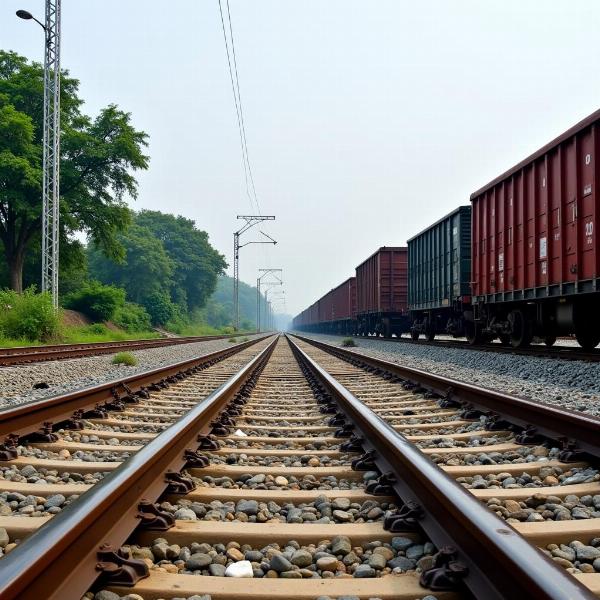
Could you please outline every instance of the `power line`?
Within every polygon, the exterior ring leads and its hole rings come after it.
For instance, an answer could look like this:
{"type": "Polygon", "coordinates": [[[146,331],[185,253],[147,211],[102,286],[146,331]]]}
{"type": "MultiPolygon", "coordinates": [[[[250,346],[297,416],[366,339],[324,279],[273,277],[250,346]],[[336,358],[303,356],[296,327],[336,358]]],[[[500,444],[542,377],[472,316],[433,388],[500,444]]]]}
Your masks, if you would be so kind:
{"type": "Polygon", "coordinates": [[[234,68],[237,91],[240,112],[242,132],[246,158],[248,165],[248,169],[254,197],[259,215],[260,213],[260,207],[256,191],[252,172],[250,162],[245,129],[245,123],[244,119],[243,106],[240,89],[236,55],[233,30],[230,11],[229,0],[226,0],[229,26],[232,50],[234,68]]]}
{"type": "Polygon", "coordinates": [[[247,146],[244,120],[236,58],[232,25],[229,4],[229,0],[226,0],[227,4],[228,20],[231,39],[231,54],[230,52],[221,0],[218,0],[219,9],[227,57],[230,78],[236,111],[244,171],[246,190],[251,206],[254,201],[259,215],[260,213],[260,207],[256,192],[247,146]],[[253,192],[251,196],[248,178],[250,176],[250,182],[253,192]],[[234,70],[232,67],[232,55],[233,56],[234,70]]]}

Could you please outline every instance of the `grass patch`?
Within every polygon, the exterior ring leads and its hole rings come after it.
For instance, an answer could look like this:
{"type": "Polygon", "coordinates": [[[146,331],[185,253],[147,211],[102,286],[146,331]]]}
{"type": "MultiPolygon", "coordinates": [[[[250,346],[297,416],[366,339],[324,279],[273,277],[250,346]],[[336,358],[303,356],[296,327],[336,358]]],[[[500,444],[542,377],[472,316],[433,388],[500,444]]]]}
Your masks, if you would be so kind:
{"type": "Polygon", "coordinates": [[[344,347],[356,347],[357,345],[354,340],[353,338],[349,337],[342,339],[341,346],[344,347]]]}
{"type": "Polygon", "coordinates": [[[228,340],[228,342],[235,343],[237,343],[238,339],[234,337],[230,337],[228,340]]]}
{"type": "Polygon", "coordinates": [[[113,364],[119,365],[120,364],[128,366],[136,366],[138,363],[137,358],[130,352],[120,352],[115,354],[111,361],[112,365],[113,364]]]}
{"type": "Polygon", "coordinates": [[[249,338],[248,337],[244,337],[242,338],[241,338],[240,342],[248,342],[249,340],[249,338]]]}
{"type": "Polygon", "coordinates": [[[235,331],[230,327],[220,327],[222,328],[213,327],[209,325],[200,323],[196,324],[168,323],[163,327],[172,332],[184,337],[193,336],[222,335],[231,335],[235,331]]]}
{"type": "Polygon", "coordinates": [[[128,332],[121,330],[110,329],[104,325],[99,323],[95,323],[87,326],[64,326],[60,328],[58,334],[44,342],[38,340],[32,341],[25,338],[17,338],[7,337],[0,334],[0,348],[5,348],[35,346],[39,346],[47,344],[76,343],[86,343],[120,341],[147,339],[153,339],[161,337],[156,331],[128,332]]]}
{"type": "Polygon", "coordinates": [[[127,332],[123,330],[117,330],[111,329],[100,323],[96,323],[86,326],[69,326],[62,329],[59,342],[66,343],[85,343],[149,339],[153,339],[161,337],[157,332],[153,331],[127,332]]]}

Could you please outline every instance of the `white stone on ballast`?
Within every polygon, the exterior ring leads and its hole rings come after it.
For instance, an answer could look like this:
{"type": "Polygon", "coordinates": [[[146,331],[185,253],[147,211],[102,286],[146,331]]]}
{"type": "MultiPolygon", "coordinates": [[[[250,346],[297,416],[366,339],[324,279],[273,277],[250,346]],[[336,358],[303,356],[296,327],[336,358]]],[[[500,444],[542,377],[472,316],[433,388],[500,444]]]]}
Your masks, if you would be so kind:
{"type": "Polygon", "coordinates": [[[231,564],[226,568],[225,575],[226,577],[247,578],[253,578],[253,571],[251,562],[247,560],[243,560],[231,564]]]}

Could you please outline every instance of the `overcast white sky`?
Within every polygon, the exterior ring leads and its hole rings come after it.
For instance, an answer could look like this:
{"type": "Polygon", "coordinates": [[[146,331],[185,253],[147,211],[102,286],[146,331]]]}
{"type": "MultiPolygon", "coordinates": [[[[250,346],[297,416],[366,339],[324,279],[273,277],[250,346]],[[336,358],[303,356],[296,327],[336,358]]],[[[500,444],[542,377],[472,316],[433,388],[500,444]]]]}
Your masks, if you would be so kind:
{"type": "MultiPolygon", "coordinates": [[[[355,272],[354,267],[381,245],[404,245],[406,239],[468,199],[470,193],[600,107],[600,78],[596,72],[600,46],[600,2],[596,0],[431,0],[427,1],[279,0],[230,0],[249,150],[262,212],[278,216],[265,230],[279,241],[277,246],[249,246],[241,251],[241,279],[254,284],[258,267],[283,267],[288,312],[295,313],[355,272]]],[[[89,115],[112,101],[132,113],[135,125],[150,134],[151,169],[140,176],[140,197],[132,206],[182,214],[209,232],[212,243],[232,261],[232,232],[237,228],[236,215],[250,212],[241,163],[237,127],[217,0],[63,0],[63,66],[79,79],[89,115]]],[[[0,46],[40,60],[43,52],[42,32],[35,24],[17,19],[13,11],[23,7],[43,18],[43,0],[2,0],[0,7],[0,46]]]]}

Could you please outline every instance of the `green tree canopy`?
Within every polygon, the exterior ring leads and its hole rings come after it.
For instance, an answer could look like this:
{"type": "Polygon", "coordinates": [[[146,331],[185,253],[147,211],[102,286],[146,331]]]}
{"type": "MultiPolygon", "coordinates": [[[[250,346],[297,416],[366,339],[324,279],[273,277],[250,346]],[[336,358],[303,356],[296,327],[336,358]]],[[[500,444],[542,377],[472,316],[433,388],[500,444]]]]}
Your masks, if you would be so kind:
{"type": "Polygon", "coordinates": [[[90,244],[88,251],[88,267],[90,276],[104,283],[118,285],[126,289],[128,299],[144,306],[152,317],[154,323],[163,324],[177,314],[181,315],[190,314],[204,306],[216,287],[218,277],[227,266],[224,257],[209,243],[207,233],[196,228],[192,220],[156,211],[142,211],[132,217],[133,224],[116,236],[117,243],[126,250],[122,261],[115,261],[105,256],[95,244],[90,244]]]}
{"type": "Polygon", "coordinates": [[[193,221],[184,217],[153,211],[143,210],[135,216],[136,224],[150,231],[154,238],[161,240],[167,253],[173,264],[173,272],[170,293],[172,300],[188,312],[203,307],[215,289],[218,276],[228,267],[224,257],[208,242],[208,234],[204,231],[197,229],[193,221]]]}
{"type": "MultiPolygon", "coordinates": [[[[125,250],[119,242],[117,234],[125,229],[130,220],[130,213],[124,201],[125,194],[137,197],[137,183],[131,171],[148,168],[148,157],[142,152],[147,143],[147,135],[131,126],[131,115],[110,104],[93,119],[81,113],[82,100],[77,96],[79,83],[64,70],[61,74],[61,142],[60,191],[61,237],[63,244],[69,244],[75,232],[84,232],[102,252],[116,260],[123,260],[125,250]]],[[[23,289],[23,266],[27,250],[38,253],[41,224],[41,166],[43,122],[43,69],[39,63],[32,63],[15,53],[0,50],[0,247],[4,252],[10,287],[18,291],[23,289]]]]}
{"type": "Polygon", "coordinates": [[[161,241],[151,235],[147,229],[133,223],[126,231],[117,235],[117,243],[126,250],[122,261],[118,263],[106,257],[98,247],[91,246],[88,253],[89,271],[91,275],[106,284],[115,284],[125,289],[130,300],[137,303],[144,304],[146,299],[156,294],[160,294],[169,289],[174,268],[173,262],[168,255],[161,241]]]}

